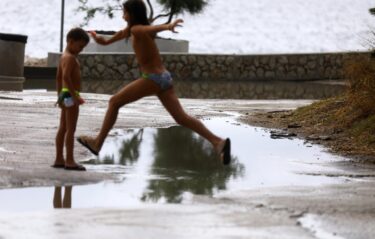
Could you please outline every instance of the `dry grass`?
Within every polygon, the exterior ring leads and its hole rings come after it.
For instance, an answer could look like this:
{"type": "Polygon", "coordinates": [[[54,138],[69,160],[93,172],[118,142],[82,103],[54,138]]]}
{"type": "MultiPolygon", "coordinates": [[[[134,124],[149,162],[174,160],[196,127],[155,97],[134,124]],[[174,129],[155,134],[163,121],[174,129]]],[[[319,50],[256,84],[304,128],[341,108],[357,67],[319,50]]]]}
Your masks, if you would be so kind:
{"type": "Polygon", "coordinates": [[[336,140],[328,145],[335,151],[351,155],[361,155],[375,157],[375,59],[369,58],[363,58],[348,62],[345,66],[345,72],[348,79],[348,89],[346,93],[340,96],[320,101],[308,106],[300,108],[293,112],[287,121],[300,123],[308,134],[332,135],[336,140]]]}
{"type": "Polygon", "coordinates": [[[351,109],[352,113],[355,113],[355,117],[358,117],[358,119],[365,118],[374,114],[375,112],[375,58],[368,58],[358,59],[358,60],[349,62],[345,65],[344,69],[349,82],[349,88],[347,93],[348,105],[351,109]]]}

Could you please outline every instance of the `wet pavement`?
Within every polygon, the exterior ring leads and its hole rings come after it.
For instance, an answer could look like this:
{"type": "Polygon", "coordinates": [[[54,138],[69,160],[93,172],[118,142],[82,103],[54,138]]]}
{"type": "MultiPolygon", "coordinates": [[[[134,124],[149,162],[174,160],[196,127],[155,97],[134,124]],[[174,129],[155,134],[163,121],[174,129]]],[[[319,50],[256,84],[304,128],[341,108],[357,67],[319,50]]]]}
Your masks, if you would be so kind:
{"type": "MultiPolygon", "coordinates": [[[[87,172],[70,172],[50,168],[54,155],[53,139],[57,126],[58,110],[52,107],[55,98],[51,92],[0,93],[1,126],[0,155],[0,202],[0,238],[18,238],[26,235],[30,238],[146,238],[345,238],[369,238],[375,232],[369,225],[375,222],[375,212],[374,167],[364,165],[352,165],[347,158],[329,154],[324,148],[296,138],[272,139],[271,130],[239,123],[237,117],[261,110],[290,109],[309,103],[309,101],[259,101],[181,100],[189,113],[204,120],[205,125],[222,136],[230,137],[232,141],[232,165],[222,166],[208,143],[191,131],[175,125],[154,97],[147,98],[123,109],[115,128],[111,133],[98,157],[94,157],[80,146],[76,145],[76,158],[86,164],[87,172]],[[63,207],[70,210],[56,210],[63,207]]],[[[97,131],[104,113],[108,96],[88,94],[84,96],[88,103],[82,107],[77,134],[97,131]]]]}

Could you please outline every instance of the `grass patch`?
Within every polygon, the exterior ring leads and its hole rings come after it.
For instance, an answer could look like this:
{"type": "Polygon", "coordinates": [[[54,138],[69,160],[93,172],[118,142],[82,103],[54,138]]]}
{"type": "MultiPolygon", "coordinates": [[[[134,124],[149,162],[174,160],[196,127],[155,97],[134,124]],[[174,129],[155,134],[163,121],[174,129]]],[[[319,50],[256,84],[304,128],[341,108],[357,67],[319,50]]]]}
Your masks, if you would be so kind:
{"type": "Polygon", "coordinates": [[[336,139],[328,145],[335,151],[343,152],[350,155],[363,155],[375,157],[375,60],[369,57],[350,62],[345,65],[345,72],[348,79],[348,88],[345,94],[317,102],[305,107],[301,107],[288,116],[288,123],[297,122],[303,126],[306,134],[330,135],[336,139]]]}
{"type": "Polygon", "coordinates": [[[337,122],[336,116],[338,112],[342,106],[345,102],[344,98],[343,96],[339,96],[316,102],[308,106],[302,107],[297,109],[291,116],[293,120],[298,121],[306,122],[310,124],[325,126],[331,125],[333,123],[337,122]]]}
{"type": "Polygon", "coordinates": [[[363,142],[362,144],[368,148],[368,150],[373,151],[371,152],[375,153],[375,114],[364,119],[354,123],[350,130],[349,136],[350,134],[353,138],[358,140],[359,142],[363,142]]]}

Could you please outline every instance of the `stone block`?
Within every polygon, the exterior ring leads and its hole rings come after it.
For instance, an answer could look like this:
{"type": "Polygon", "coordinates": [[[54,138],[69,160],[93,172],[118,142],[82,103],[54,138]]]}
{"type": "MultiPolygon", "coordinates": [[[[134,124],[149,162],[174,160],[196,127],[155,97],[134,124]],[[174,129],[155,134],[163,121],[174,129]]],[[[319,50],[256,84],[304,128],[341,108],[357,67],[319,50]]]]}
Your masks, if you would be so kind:
{"type": "Polygon", "coordinates": [[[23,91],[23,84],[25,80],[24,75],[24,63],[25,47],[27,40],[27,36],[21,35],[10,34],[0,33],[0,90],[4,90],[23,91]]]}

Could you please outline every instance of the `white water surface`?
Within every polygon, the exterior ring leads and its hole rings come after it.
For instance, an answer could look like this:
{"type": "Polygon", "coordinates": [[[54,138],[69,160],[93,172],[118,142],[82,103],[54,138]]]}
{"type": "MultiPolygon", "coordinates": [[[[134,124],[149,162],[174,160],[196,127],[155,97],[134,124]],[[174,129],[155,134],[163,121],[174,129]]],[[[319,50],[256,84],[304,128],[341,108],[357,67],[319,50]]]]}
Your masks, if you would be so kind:
{"type": "MultiPolygon", "coordinates": [[[[322,1],[314,0],[236,0],[209,0],[209,4],[203,13],[194,16],[188,15],[181,16],[185,21],[184,25],[179,34],[164,33],[160,36],[188,40],[190,44],[190,52],[195,53],[255,54],[282,53],[360,51],[368,49],[366,42],[370,37],[370,30],[374,29],[375,18],[368,13],[368,9],[375,6],[373,0],[326,0],[322,1]]],[[[34,57],[46,57],[49,52],[59,51],[60,32],[61,0],[0,0],[0,32],[7,33],[23,34],[28,36],[28,42],[26,48],[26,55],[34,57]]],[[[119,13],[112,21],[105,17],[99,16],[91,22],[87,29],[108,30],[118,30],[126,26],[119,13]]],[[[78,0],[66,0],[65,21],[65,34],[70,28],[78,26],[82,21],[84,15],[75,11],[78,5],[78,0]]],[[[104,2],[97,0],[90,0],[93,4],[104,2]]],[[[157,12],[161,8],[153,1],[157,12]]]]}

